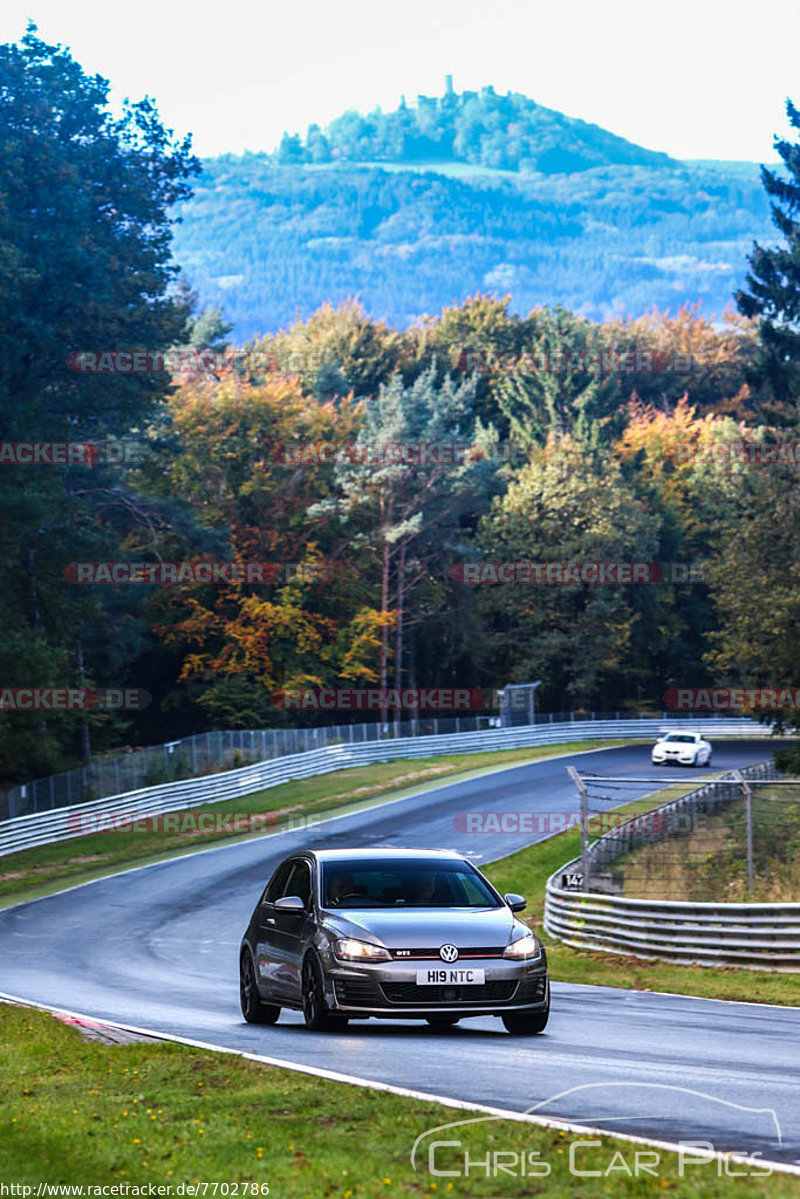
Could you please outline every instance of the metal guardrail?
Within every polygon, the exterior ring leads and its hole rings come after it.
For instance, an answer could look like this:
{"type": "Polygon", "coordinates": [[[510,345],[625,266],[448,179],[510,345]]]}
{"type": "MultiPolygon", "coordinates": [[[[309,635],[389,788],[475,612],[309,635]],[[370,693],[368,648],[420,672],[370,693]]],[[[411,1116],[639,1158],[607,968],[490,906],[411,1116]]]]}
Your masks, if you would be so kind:
{"type": "MultiPolygon", "coordinates": [[[[177,811],[238,798],[290,781],[387,760],[521,748],[596,739],[634,738],[653,739],[662,731],[696,727],[697,720],[640,718],[602,721],[572,721],[564,723],[390,739],[360,743],[332,745],[322,749],[282,757],[214,775],[168,783],[40,813],[32,813],[0,822],[0,857],[24,849],[85,835],[85,819],[103,813],[121,820],[177,811]]],[[[769,726],[742,718],[714,721],[714,736],[769,736],[769,726]]]]}
{"type": "MultiPolygon", "coordinates": [[[[576,858],[556,871],[547,882],[543,926],[546,933],[573,948],[605,951],[689,965],[720,965],[785,972],[800,972],[800,903],[737,903],[649,900],[591,891],[573,891],[561,887],[561,876],[581,871],[581,858],[576,858]]],[[[686,828],[683,818],[686,812],[710,811],[742,792],[741,784],[725,775],[721,780],[652,810],[666,816],[663,835],[686,828]]],[[[589,846],[592,877],[616,858],[654,839],[634,817],[589,846]]],[[[761,765],[740,771],[746,779],[763,781],[775,776],[774,767],[761,765]]]]}
{"type": "MultiPolygon", "coordinates": [[[[468,715],[446,716],[415,714],[410,719],[383,724],[379,721],[295,728],[212,731],[196,734],[161,744],[100,757],[82,766],[0,789],[0,821],[182,780],[230,770],[266,760],[321,749],[331,745],[479,731],[494,727],[524,727],[580,721],[619,720],[625,715],[621,712],[537,713],[531,721],[527,703],[522,711],[513,704],[505,703],[499,715],[468,715]]],[[[724,717],[718,714],[685,717],[713,731],[724,717]]],[[[670,720],[670,714],[663,711],[657,719],[670,720]]]]}
{"type": "Polygon", "coordinates": [[[601,950],[647,958],[669,959],[677,964],[729,966],[800,973],[800,904],[703,903],[653,901],[590,893],[568,893],[548,890],[544,930],[573,948],[601,950]]]}

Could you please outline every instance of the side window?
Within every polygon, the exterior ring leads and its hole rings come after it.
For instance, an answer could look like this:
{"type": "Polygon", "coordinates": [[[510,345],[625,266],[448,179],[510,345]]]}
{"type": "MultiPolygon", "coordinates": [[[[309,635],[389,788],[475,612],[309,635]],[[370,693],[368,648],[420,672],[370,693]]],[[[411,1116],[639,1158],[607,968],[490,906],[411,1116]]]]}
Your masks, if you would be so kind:
{"type": "Polygon", "coordinates": [[[311,903],[311,875],[309,865],[306,861],[301,860],[294,863],[294,868],[285,890],[283,894],[299,896],[308,907],[311,903]]]}
{"type": "Polygon", "coordinates": [[[262,902],[274,903],[276,899],[281,897],[285,893],[284,886],[294,863],[290,861],[286,861],[276,871],[266,889],[262,898],[262,902]]]}

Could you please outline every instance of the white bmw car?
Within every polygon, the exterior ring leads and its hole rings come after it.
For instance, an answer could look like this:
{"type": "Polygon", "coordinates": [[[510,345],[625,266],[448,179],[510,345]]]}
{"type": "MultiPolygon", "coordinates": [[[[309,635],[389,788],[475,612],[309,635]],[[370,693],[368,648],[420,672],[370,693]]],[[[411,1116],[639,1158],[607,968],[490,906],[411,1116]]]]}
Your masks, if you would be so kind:
{"type": "Polygon", "coordinates": [[[654,765],[668,765],[707,766],[711,764],[712,746],[699,732],[671,732],[662,734],[652,749],[651,760],[654,765]]]}

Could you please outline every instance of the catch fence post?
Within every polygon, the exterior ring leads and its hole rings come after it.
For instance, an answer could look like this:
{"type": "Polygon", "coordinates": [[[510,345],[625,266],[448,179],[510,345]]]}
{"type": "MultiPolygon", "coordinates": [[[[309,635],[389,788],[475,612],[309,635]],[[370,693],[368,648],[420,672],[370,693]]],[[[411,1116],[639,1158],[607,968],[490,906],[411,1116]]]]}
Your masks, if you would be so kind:
{"type": "Polygon", "coordinates": [[[588,792],[585,784],[576,768],[569,766],[567,770],[579,793],[580,801],[581,847],[581,856],[583,877],[582,888],[586,892],[589,888],[589,863],[588,840],[588,792]]]}
{"type": "Polygon", "coordinates": [[[740,771],[736,770],[731,773],[740,784],[744,793],[746,824],[746,846],[747,880],[748,893],[752,895],[754,884],[753,837],[753,818],[752,789],[749,785],[740,771]]]}

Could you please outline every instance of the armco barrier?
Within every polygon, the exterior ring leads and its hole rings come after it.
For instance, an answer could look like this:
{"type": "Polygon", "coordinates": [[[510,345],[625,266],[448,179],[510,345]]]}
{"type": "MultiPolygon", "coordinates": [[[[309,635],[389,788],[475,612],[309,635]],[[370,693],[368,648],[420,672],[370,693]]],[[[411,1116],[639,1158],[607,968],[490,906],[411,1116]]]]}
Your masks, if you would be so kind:
{"type": "MultiPolygon", "coordinates": [[[[800,973],[800,903],[739,903],[648,900],[590,891],[565,890],[560,883],[563,874],[583,871],[580,857],[562,866],[547,882],[543,925],[545,932],[573,948],[595,950],[668,960],[678,964],[711,965],[800,973]]],[[[590,876],[651,837],[632,821],[605,835],[590,847],[590,876]]],[[[707,811],[741,793],[741,785],[723,776],[717,797],[710,794],[718,788],[709,785],[653,810],[666,815],[666,836],[674,819],[688,810],[707,811]]],[[[740,773],[747,778],[770,778],[774,773],[772,767],[753,767],[740,773]]]]}
{"type": "MultiPolygon", "coordinates": [[[[20,850],[84,835],[80,817],[112,812],[117,818],[133,818],[180,810],[241,797],[289,781],[320,775],[349,767],[396,759],[522,748],[593,739],[655,739],[661,731],[697,727],[699,720],[646,718],[577,722],[517,727],[339,745],[283,757],[215,775],[164,784],[42,813],[34,813],[0,822],[0,856],[20,850]]],[[[768,726],[742,718],[702,722],[707,729],[713,724],[713,736],[769,736],[768,726]]]]}
{"type": "Polygon", "coordinates": [[[800,904],[700,903],[635,899],[592,893],[564,892],[548,886],[544,930],[573,948],[601,950],[640,957],[666,959],[679,964],[711,965],[793,972],[800,972],[800,904]]]}

